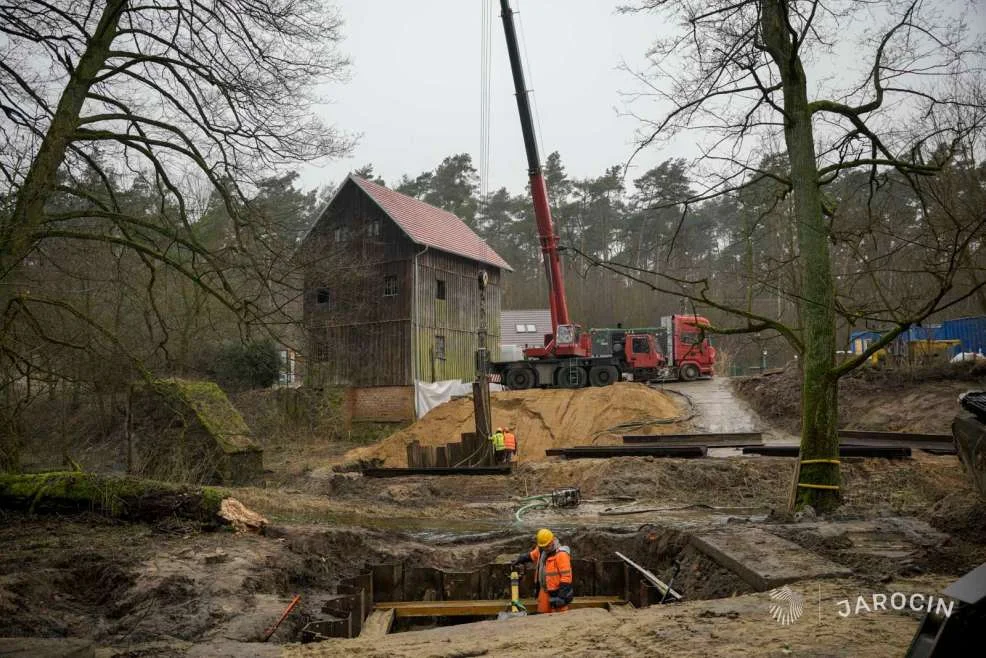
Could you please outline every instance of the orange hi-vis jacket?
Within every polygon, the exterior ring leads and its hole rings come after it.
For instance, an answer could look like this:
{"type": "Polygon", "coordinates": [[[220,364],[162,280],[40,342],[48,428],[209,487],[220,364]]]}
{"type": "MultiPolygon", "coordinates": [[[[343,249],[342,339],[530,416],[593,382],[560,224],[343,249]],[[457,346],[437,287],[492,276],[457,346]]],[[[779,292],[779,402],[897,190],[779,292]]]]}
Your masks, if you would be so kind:
{"type": "Polygon", "coordinates": [[[504,432],[504,449],[509,450],[515,451],[517,446],[516,441],[516,435],[512,432],[504,432]]]}
{"type": "Polygon", "coordinates": [[[569,550],[567,546],[562,546],[554,553],[546,556],[544,562],[540,562],[541,554],[540,548],[536,547],[529,553],[529,557],[537,565],[536,581],[539,587],[537,603],[537,613],[565,612],[569,609],[568,605],[552,608],[550,598],[561,590],[563,585],[567,585],[566,590],[570,590],[573,582],[573,575],[569,550]]]}

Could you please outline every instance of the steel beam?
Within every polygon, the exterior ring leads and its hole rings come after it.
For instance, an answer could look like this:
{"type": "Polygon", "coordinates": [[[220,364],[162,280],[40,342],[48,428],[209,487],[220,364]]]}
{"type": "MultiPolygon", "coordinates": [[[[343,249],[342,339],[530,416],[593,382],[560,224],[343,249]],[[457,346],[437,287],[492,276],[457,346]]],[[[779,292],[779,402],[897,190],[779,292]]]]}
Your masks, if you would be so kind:
{"type": "MultiPolygon", "coordinates": [[[[508,598],[499,600],[458,600],[436,601],[394,602],[381,602],[375,604],[375,610],[394,610],[398,618],[445,616],[494,616],[507,609],[510,604],[508,598]]],[[[603,608],[625,602],[623,598],[611,596],[591,596],[581,597],[577,596],[570,605],[570,609],[603,608]]],[[[536,599],[525,599],[523,603],[531,613],[537,609],[536,599]]]]}
{"type": "Polygon", "coordinates": [[[951,442],[953,437],[949,434],[920,433],[856,430],[848,430],[842,429],[837,431],[840,439],[870,439],[891,440],[910,441],[951,442]]]}
{"type": "Polygon", "coordinates": [[[738,447],[762,444],[762,432],[727,432],[725,433],[699,433],[644,435],[623,435],[623,444],[697,445],[711,447],[738,447]]]}
{"type": "Polygon", "coordinates": [[[707,456],[707,447],[697,445],[691,446],[637,445],[619,445],[615,446],[584,446],[549,449],[545,451],[547,456],[562,456],[568,459],[587,458],[604,458],[628,456],[675,457],[690,458],[703,457],[707,456]]]}
{"type": "MultiPolygon", "coordinates": [[[[911,454],[911,448],[904,446],[872,446],[850,445],[840,445],[840,457],[901,458],[909,458],[911,454]]],[[[744,454],[756,454],[765,456],[788,457],[797,457],[800,453],[800,447],[796,445],[768,445],[766,446],[747,447],[742,449],[744,454]]]]}
{"type": "Polygon", "coordinates": [[[886,445],[904,446],[914,449],[921,449],[933,454],[957,454],[951,434],[936,434],[872,431],[850,430],[838,430],[841,445],[881,446],[886,445]]]}
{"type": "Polygon", "coordinates": [[[511,471],[511,465],[496,465],[498,466],[454,467],[431,467],[409,468],[366,468],[362,470],[362,474],[367,477],[384,478],[420,475],[429,476],[462,475],[509,475],[511,471]]]}

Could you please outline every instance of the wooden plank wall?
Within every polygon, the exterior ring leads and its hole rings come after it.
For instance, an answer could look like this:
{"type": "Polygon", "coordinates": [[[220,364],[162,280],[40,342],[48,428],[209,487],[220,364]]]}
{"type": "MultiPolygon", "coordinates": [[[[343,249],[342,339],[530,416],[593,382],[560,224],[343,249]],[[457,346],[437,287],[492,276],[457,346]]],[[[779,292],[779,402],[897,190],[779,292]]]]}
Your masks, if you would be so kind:
{"type": "Polygon", "coordinates": [[[492,356],[497,355],[499,350],[501,291],[500,272],[497,268],[439,251],[429,251],[421,256],[418,263],[417,290],[419,308],[416,320],[418,324],[415,343],[418,378],[424,381],[437,381],[449,379],[472,380],[475,376],[475,352],[478,346],[478,332],[480,324],[480,308],[478,277],[481,268],[489,272],[489,282],[485,291],[487,315],[487,345],[492,356]],[[435,354],[436,336],[445,336],[445,358],[441,359],[435,354]],[[446,300],[436,299],[437,280],[445,281],[446,300]]]}
{"type": "Polygon", "coordinates": [[[303,247],[307,260],[304,300],[304,323],[308,336],[308,376],[320,385],[387,386],[412,384],[410,346],[412,341],[411,320],[414,293],[412,262],[415,246],[398,226],[351,181],[339,193],[316,224],[303,247]],[[397,276],[397,295],[385,295],[386,276],[397,276]],[[380,221],[380,235],[369,235],[367,227],[374,221],[380,221]],[[320,288],[329,291],[329,303],[317,303],[320,288]],[[346,228],[345,240],[337,242],[336,228],[346,228]]]}
{"type": "Polygon", "coordinates": [[[408,320],[368,324],[313,328],[309,329],[311,358],[308,364],[308,378],[321,385],[383,386],[396,385],[411,385],[410,355],[407,346],[410,342],[411,325],[408,320]]]}

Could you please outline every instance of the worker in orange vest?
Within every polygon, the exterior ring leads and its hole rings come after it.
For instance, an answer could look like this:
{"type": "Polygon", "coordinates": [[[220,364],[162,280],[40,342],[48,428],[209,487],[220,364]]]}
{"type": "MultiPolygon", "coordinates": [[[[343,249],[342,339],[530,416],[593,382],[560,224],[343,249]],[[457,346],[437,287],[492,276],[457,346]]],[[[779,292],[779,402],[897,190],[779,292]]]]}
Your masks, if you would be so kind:
{"type": "Polygon", "coordinates": [[[561,546],[558,540],[549,529],[540,529],[536,535],[536,547],[528,553],[521,554],[512,564],[512,569],[529,562],[537,565],[535,588],[538,613],[550,613],[567,611],[574,597],[572,568],[571,564],[570,549],[566,546],[561,546]]]}
{"type": "Polygon", "coordinates": [[[504,430],[504,463],[510,463],[514,460],[517,449],[517,445],[516,436],[512,428],[506,427],[504,430]]]}

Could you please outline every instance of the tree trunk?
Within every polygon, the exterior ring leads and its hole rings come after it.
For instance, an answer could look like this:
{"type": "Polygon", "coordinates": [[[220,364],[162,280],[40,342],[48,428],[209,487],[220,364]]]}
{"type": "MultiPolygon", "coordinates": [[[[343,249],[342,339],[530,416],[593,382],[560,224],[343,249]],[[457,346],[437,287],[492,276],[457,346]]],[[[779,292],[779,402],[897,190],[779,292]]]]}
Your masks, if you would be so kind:
{"type": "Polygon", "coordinates": [[[64,161],[66,151],[79,125],[80,114],[92,84],[105,63],[117,33],[119,20],[129,0],[109,0],[104,7],[100,20],[67,81],[45,136],[17,194],[15,207],[5,235],[0,236],[0,253],[3,257],[3,267],[7,269],[17,265],[30,251],[34,241],[34,234],[42,222],[44,207],[49,194],[56,181],[57,172],[64,161]]]}
{"type": "Polygon", "coordinates": [[[780,72],[783,89],[785,120],[785,139],[790,163],[801,272],[801,322],[804,334],[802,411],[801,462],[797,471],[795,509],[809,504],[819,511],[828,511],[839,505],[839,446],[837,434],[837,399],[838,381],[833,373],[836,348],[834,290],[832,278],[827,226],[823,215],[805,72],[796,48],[795,35],[788,28],[788,0],[763,0],[761,25],[764,43],[780,72]]]}
{"type": "Polygon", "coordinates": [[[219,515],[222,500],[227,496],[216,489],[205,487],[199,488],[132,478],[102,476],[78,472],[15,475],[0,475],[0,509],[24,510],[33,513],[58,513],[90,511],[130,521],[155,522],[176,518],[217,527],[225,522],[219,515]]]}

